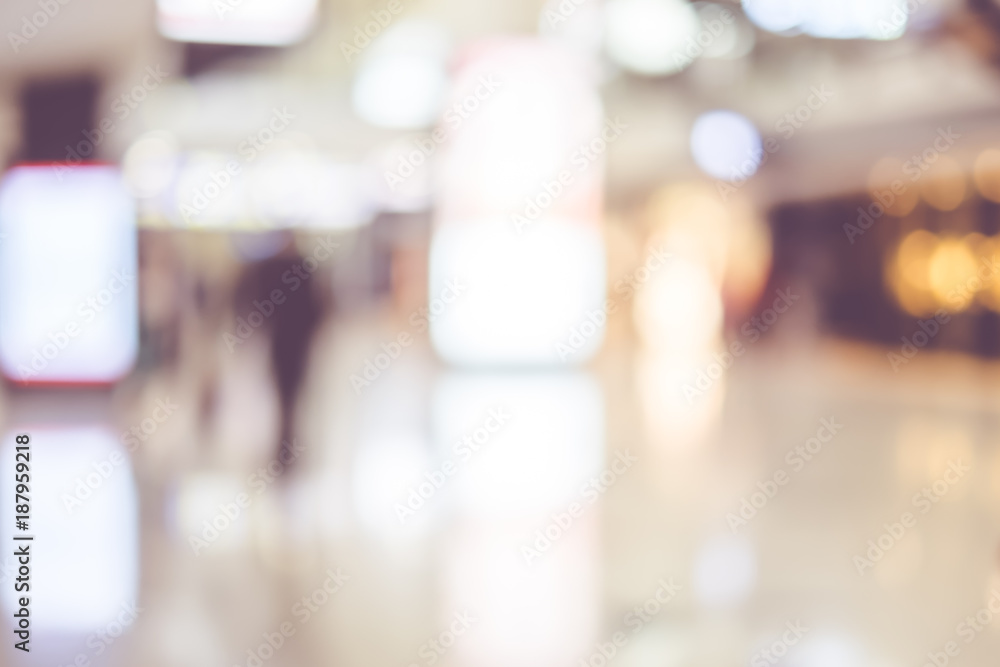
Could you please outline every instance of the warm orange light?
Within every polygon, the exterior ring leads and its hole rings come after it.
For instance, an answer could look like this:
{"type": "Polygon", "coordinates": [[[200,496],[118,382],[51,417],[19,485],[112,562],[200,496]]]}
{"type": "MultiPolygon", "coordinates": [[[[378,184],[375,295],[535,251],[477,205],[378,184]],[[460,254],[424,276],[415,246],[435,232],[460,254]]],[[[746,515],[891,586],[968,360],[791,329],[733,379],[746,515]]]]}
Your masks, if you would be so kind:
{"type": "Polygon", "coordinates": [[[950,211],[956,209],[964,200],[966,193],[966,181],[961,167],[955,159],[941,154],[933,164],[921,182],[921,193],[928,204],[941,211],[950,211]]]}
{"type": "Polygon", "coordinates": [[[927,290],[930,286],[928,276],[930,258],[938,241],[937,237],[933,234],[924,230],[918,230],[909,234],[899,246],[896,262],[902,277],[909,285],[922,290],[927,290]]]}
{"type": "Polygon", "coordinates": [[[968,309],[974,301],[1000,311],[1000,275],[995,275],[993,259],[1000,248],[1000,237],[986,237],[978,233],[972,233],[960,238],[956,236],[939,237],[925,230],[916,230],[906,236],[886,265],[886,281],[900,306],[911,315],[922,317],[941,309],[951,312],[960,312],[968,309]]]}
{"type": "Polygon", "coordinates": [[[940,306],[952,312],[959,312],[968,308],[976,291],[974,280],[976,273],[976,259],[971,248],[965,239],[950,237],[942,240],[935,249],[929,263],[929,278],[933,295],[940,306]]]}
{"type": "Polygon", "coordinates": [[[646,220],[652,230],[650,245],[665,248],[670,252],[704,263],[717,284],[721,284],[730,250],[732,221],[730,212],[709,184],[700,182],[680,182],[663,187],[653,195],[646,209],[646,220]]]}
{"type": "Polygon", "coordinates": [[[982,287],[976,296],[979,303],[995,311],[1000,312],[1000,271],[995,270],[995,261],[1000,259],[1000,236],[980,237],[980,241],[975,245],[975,252],[978,262],[977,271],[983,282],[982,287]]]}
{"type": "Polygon", "coordinates": [[[919,189],[913,185],[909,178],[903,179],[903,164],[901,160],[895,158],[887,157],[875,163],[869,173],[867,184],[870,196],[884,206],[887,214],[898,217],[902,217],[910,213],[916,206],[919,200],[919,189]],[[892,203],[884,205],[887,201],[892,203]]]}
{"type": "Polygon", "coordinates": [[[980,154],[975,161],[973,168],[973,179],[977,189],[983,197],[995,202],[1000,202],[1000,150],[994,149],[987,149],[980,154]]]}
{"type": "Polygon", "coordinates": [[[914,316],[923,316],[934,311],[934,300],[930,293],[929,262],[938,241],[936,236],[924,230],[917,230],[907,235],[897,249],[887,268],[887,281],[900,306],[908,313],[914,316]]]}

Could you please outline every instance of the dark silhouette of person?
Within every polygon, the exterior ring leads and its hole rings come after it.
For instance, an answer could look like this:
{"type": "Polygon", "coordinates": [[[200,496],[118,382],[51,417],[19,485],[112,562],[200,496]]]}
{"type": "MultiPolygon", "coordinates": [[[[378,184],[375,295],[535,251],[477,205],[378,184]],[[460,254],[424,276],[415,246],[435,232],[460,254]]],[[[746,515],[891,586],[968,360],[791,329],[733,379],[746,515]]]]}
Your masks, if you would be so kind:
{"type": "Polygon", "coordinates": [[[294,436],[294,411],[305,379],[312,342],[325,316],[331,290],[325,289],[325,272],[314,267],[312,273],[307,268],[311,265],[290,245],[275,256],[248,264],[238,282],[235,292],[235,307],[237,316],[246,318],[250,312],[261,312],[265,317],[260,329],[269,331],[271,363],[279,399],[280,421],[278,455],[280,460],[290,460],[292,453],[291,447],[294,436]],[[276,300],[276,292],[281,292],[276,300]]]}

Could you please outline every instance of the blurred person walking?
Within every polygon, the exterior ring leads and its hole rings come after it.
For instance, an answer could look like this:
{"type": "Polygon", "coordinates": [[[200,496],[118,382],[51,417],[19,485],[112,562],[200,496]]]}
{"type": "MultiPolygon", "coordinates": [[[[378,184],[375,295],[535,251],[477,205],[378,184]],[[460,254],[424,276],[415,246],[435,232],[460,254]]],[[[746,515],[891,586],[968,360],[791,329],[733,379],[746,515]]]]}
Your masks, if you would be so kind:
{"type": "Polygon", "coordinates": [[[279,401],[279,443],[277,449],[278,460],[292,460],[292,443],[295,436],[295,411],[307,373],[307,365],[314,338],[327,313],[332,297],[317,261],[299,253],[293,242],[287,242],[284,247],[272,256],[245,265],[234,292],[234,305],[236,313],[259,313],[255,327],[266,330],[270,339],[270,360],[279,401]]]}

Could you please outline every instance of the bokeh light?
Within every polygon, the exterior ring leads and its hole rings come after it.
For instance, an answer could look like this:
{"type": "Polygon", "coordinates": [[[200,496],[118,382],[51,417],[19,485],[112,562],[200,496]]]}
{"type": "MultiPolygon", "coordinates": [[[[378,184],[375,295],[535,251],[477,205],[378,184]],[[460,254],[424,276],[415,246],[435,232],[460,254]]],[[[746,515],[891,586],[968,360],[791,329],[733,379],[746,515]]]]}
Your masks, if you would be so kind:
{"type": "Polygon", "coordinates": [[[980,194],[987,199],[994,202],[1000,202],[1000,150],[991,148],[983,151],[975,160],[973,171],[974,182],[980,194]]]}
{"type": "Polygon", "coordinates": [[[887,214],[896,217],[902,217],[912,212],[920,200],[920,190],[903,171],[904,167],[903,161],[892,157],[885,157],[876,162],[870,170],[867,183],[869,194],[871,198],[882,206],[887,214]]]}
{"type": "Polygon", "coordinates": [[[448,84],[448,78],[445,66],[450,49],[449,37],[443,27],[432,22],[414,20],[393,25],[380,35],[362,57],[352,88],[351,100],[354,110],[363,120],[377,126],[391,128],[421,128],[431,126],[439,115],[448,84]]]}
{"type": "Polygon", "coordinates": [[[964,171],[959,163],[954,158],[944,155],[939,155],[929,168],[920,182],[921,193],[926,202],[933,207],[942,211],[950,211],[955,209],[964,201],[967,189],[964,171]]]}
{"type": "Polygon", "coordinates": [[[905,0],[744,0],[742,6],[750,20],[762,29],[777,33],[788,34],[800,31],[814,37],[837,39],[868,39],[883,40],[899,38],[904,34],[908,20],[905,0]]]}
{"type": "Polygon", "coordinates": [[[717,110],[704,113],[697,118],[691,131],[690,143],[692,155],[700,168],[709,175],[715,178],[728,181],[741,181],[755,173],[763,156],[761,135],[751,121],[736,112],[725,110],[717,110]]]}
{"type": "Polygon", "coordinates": [[[684,69],[690,62],[684,51],[687,41],[698,32],[700,25],[697,13],[685,0],[609,0],[605,6],[606,18],[606,48],[611,59],[624,68],[643,75],[668,75],[684,69]]]}

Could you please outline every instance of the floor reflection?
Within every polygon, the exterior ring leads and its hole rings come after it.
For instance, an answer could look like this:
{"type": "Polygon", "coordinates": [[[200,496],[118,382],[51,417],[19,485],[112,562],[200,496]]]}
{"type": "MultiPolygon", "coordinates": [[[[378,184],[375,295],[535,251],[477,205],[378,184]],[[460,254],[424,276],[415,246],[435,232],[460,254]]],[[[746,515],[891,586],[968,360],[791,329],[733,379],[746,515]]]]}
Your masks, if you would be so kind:
{"type": "MultiPolygon", "coordinates": [[[[302,419],[301,456],[285,468],[266,447],[229,460],[215,441],[180,411],[132,452],[114,434],[121,424],[142,424],[153,404],[184,380],[151,375],[119,416],[108,406],[78,420],[66,395],[44,403],[8,400],[7,430],[32,433],[35,459],[34,531],[46,538],[36,544],[36,628],[55,637],[31,664],[70,664],[81,653],[94,665],[464,665],[667,665],[782,664],[796,667],[921,665],[954,640],[965,665],[989,664],[1000,643],[994,623],[960,627],[1000,592],[997,523],[996,389],[973,393],[961,377],[874,375],[862,349],[830,344],[823,363],[775,355],[763,341],[739,360],[717,385],[718,397],[686,412],[681,388],[690,375],[642,353],[611,349],[590,371],[527,373],[457,372],[438,366],[426,340],[418,341],[361,394],[350,390],[349,337],[329,337],[315,355],[316,375],[302,419]],[[956,464],[969,469],[942,488],[942,479],[956,464]],[[897,535],[903,512],[913,513],[917,523],[897,535]],[[821,423],[843,425],[820,444],[821,423]],[[913,399],[913,383],[928,385],[919,402],[913,399]],[[129,604],[142,611],[133,620],[121,617],[129,604]],[[860,573],[855,557],[872,558],[860,573]]],[[[377,341],[385,324],[367,323],[354,330],[377,341]]],[[[8,436],[0,474],[11,476],[8,436]]],[[[13,608],[6,584],[2,604],[13,608]]]]}

